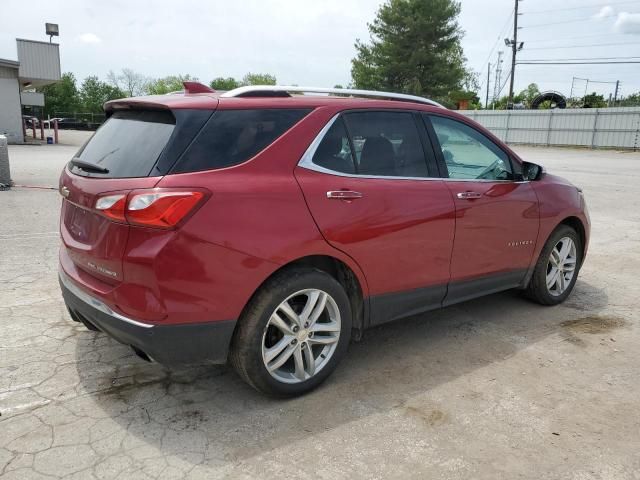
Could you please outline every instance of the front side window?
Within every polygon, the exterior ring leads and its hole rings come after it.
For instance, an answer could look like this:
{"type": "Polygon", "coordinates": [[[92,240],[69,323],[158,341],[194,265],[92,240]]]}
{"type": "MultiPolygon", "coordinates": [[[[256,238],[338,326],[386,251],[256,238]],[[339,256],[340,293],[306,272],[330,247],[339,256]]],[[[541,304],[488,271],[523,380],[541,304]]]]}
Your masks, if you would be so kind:
{"type": "Polygon", "coordinates": [[[510,162],[506,153],[486,137],[476,130],[458,121],[438,116],[428,116],[439,142],[448,172],[449,179],[509,180],[513,178],[510,162]]]}

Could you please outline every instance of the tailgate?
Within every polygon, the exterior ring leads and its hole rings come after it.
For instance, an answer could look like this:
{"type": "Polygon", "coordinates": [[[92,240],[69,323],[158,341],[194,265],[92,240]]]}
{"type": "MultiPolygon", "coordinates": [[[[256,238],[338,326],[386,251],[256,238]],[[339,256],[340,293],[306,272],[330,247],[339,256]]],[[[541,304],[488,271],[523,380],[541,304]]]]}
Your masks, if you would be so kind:
{"type": "Polygon", "coordinates": [[[96,212],[94,208],[98,196],[109,192],[140,188],[152,188],[163,177],[151,177],[124,179],[100,179],[73,175],[65,168],[60,180],[60,189],[64,197],[61,214],[60,230],[65,252],[76,267],[107,283],[115,285],[122,280],[122,259],[124,255],[130,226],[123,223],[118,223],[108,219],[96,212]]]}

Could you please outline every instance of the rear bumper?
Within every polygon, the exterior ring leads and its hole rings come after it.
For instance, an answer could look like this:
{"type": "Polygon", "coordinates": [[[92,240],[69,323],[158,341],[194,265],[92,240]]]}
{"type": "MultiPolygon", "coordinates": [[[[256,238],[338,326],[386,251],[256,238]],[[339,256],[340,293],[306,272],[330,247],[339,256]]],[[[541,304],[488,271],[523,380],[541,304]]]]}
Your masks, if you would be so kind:
{"type": "Polygon", "coordinates": [[[236,324],[235,320],[190,324],[166,325],[145,323],[124,316],[114,311],[100,300],[88,294],[75,284],[68,275],[60,270],[59,280],[64,300],[71,313],[90,323],[119,342],[133,347],[144,353],[151,359],[165,365],[218,364],[226,362],[232,335],[236,324]]]}

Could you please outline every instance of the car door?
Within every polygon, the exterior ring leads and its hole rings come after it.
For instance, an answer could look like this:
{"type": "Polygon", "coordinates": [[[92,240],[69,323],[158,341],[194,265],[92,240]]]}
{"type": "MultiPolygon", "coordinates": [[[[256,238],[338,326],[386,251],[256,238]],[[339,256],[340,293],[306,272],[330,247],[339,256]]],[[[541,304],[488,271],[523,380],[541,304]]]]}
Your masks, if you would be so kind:
{"type": "Polygon", "coordinates": [[[352,257],[364,271],[370,293],[370,324],[376,324],[441,306],[449,279],[449,265],[454,232],[454,203],[445,182],[438,177],[433,150],[423,128],[418,129],[419,115],[404,111],[357,111],[336,116],[327,125],[302,159],[295,173],[312,215],[326,240],[333,246],[352,257]]]}
{"type": "Polygon", "coordinates": [[[444,305],[520,285],[531,262],[539,226],[539,213],[536,195],[529,182],[519,181],[514,171],[513,161],[507,152],[480,131],[465,123],[448,117],[429,114],[424,117],[433,142],[438,145],[436,152],[442,176],[454,199],[456,211],[455,237],[451,262],[451,281],[444,305]]]}

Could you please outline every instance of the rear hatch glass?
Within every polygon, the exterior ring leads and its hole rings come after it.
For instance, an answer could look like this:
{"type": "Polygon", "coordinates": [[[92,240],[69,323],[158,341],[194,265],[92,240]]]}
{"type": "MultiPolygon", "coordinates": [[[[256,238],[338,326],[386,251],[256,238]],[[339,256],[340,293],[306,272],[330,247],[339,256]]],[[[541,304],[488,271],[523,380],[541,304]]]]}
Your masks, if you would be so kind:
{"type": "Polygon", "coordinates": [[[159,111],[148,110],[144,111],[117,111],[97,130],[95,134],[78,153],[75,158],[79,160],[78,164],[93,164],[105,169],[104,174],[90,169],[83,170],[81,166],[72,166],[72,172],[79,175],[109,178],[145,177],[151,173],[157,161],[167,144],[175,128],[175,119],[171,111],[159,111]]]}

